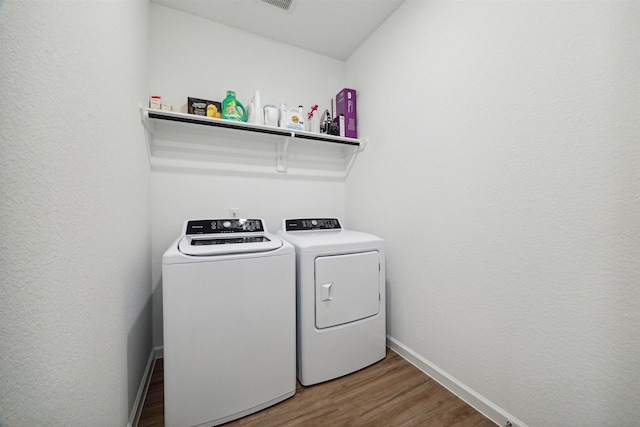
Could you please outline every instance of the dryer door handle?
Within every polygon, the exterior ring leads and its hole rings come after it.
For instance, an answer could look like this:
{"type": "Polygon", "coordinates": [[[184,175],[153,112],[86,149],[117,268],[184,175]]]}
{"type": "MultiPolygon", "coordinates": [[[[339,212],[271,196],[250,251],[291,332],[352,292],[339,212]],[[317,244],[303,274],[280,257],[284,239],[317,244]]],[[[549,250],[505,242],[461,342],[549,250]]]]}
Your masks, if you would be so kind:
{"type": "Polygon", "coordinates": [[[332,299],[331,293],[333,283],[329,283],[325,284],[321,284],[321,301],[331,301],[332,299]]]}

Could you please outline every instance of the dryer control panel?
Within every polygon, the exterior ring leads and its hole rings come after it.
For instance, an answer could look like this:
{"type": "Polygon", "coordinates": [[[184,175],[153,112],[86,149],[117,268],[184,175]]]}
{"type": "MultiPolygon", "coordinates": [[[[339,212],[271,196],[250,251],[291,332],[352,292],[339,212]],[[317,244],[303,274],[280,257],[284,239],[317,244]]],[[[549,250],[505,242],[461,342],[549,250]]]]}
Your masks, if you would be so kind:
{"type": "Polygon", "coordinates": [[[308,218],[306,219],[289,219],[285,220],[285,231],[296,231],[319,230],[340,230],[341,226],[337,218],[308,218]]]}
{"type": "Polygon", "coordinates": [[[221,219],[193,220],[187,221],[184,234],[187,235],[210,234],[231,233],[265,232],[263,221],[260,219],[243,219],[236,218],[232,219],[221,219]]]}

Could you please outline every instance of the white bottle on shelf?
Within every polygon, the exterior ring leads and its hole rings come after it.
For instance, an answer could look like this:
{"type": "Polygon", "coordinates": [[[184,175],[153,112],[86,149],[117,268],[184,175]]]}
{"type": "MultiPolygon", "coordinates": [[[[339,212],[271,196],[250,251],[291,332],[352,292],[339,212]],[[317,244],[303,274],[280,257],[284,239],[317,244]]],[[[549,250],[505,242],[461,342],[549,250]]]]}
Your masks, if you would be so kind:
{"type": "Polygon", "coordinates": [[[264,125],[264,119],[263,110],[260,98],[260,91],[255,91],[254,95],[249,104],[248,109],[248,122],[253,124],[264,125]]]}

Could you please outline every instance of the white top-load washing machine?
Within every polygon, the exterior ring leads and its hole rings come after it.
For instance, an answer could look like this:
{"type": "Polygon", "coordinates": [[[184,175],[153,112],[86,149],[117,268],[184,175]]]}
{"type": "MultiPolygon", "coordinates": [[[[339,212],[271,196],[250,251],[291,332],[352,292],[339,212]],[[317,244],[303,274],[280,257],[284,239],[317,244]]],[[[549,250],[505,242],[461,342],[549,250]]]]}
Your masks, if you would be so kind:
{"type": "Polygon", "coordinates": [[[165,426],[208,426],[221,424],[260,410],[294,395],[296,386],[295,353],[295,254],[293,246],[267,231],[261,219],[210,219],[185,221],[182,234],[163,255],[164,376],[165,426]]]}
{"type": "Polygon", "coordinates": [[[386,354],[385,277],[385,252],[383,240],[371,234],[343,229],[336,218],[308,218],[302,219],[285,219],[278,235],[295,246],[297,267],[296,280],[297,300],[297,376],[301,384],[307,386],[340,377],[370,365],[384,358],[386,354]]]}

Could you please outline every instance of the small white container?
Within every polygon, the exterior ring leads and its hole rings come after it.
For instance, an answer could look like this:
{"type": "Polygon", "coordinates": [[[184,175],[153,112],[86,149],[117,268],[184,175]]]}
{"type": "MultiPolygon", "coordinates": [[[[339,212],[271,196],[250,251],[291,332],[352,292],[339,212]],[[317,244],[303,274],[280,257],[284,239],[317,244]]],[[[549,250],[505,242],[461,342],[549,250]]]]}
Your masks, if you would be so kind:
{"type": "Polygon", "coordinates": [[[312,132],[316,133],[320,133],[320,121],[318,115],[319,114],[314,114],[310,120],[308,120],[309,126],[309,131],[312,132]]]}
{"type": "Polygon", "coordinates": [[[268,126],[277,127],[279,119],[279,111],[276,106],[271,104],[264,105],[264,125],[268,126]]]}
{"type": "Polygon", "coordinates": [[[154,109],[161,109],[162,105],[162,101],[161,96],[151,96],[150,99],[149,104],[149,108],[154,109]]]}

